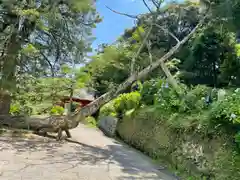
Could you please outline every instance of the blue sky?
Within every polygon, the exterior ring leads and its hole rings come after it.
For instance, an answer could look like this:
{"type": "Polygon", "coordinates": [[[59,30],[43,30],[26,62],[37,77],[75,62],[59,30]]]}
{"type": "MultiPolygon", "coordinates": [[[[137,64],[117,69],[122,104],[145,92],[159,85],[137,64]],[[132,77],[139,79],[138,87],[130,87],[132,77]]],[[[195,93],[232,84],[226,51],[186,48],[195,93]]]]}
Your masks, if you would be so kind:
{"type": "Polygon", "coordinates": [[[100,14],[101,17],[103,17],[103,21],[97,25],[97,27],[93,32],[94,36],[97,38],[93,43],[92,47],[95,49],[101,44],[104,43],[112,43],[123,33],[126,28],[131,28],[134,24],[134,20],[125,16],[122,16],[114,13],[105,7],[105,5],[117,11],[123,12],[136,15],[138,14],[147,12],[147,9],[142,2],[142,0],[98,0],[97,3],[97,10],[100,14]]]}

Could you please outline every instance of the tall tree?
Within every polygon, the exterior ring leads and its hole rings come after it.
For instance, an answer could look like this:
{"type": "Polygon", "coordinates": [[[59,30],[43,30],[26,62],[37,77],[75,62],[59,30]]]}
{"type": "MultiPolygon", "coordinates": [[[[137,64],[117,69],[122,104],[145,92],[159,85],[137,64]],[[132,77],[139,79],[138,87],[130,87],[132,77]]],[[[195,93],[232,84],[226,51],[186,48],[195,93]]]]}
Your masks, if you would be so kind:
{"type": "Polygon", "coordinates": [[[94,7],[94,3],[89,0],[80,1],[78,0],[65,1],[61,0],[56,1],[48,0],[40,0],[36,1],[30,0],[0,0],[0,37],[5,40],[1,42],[0,46],[1,48],[0,62],[1,76],[1,92],[12,91],[16,86],[16,74],[23,71],[32,72],[38,72],[39,75],[44,75],[42,72],[45,68],[50,69],[51,74],[54,75],[54,72],[59,69],[62,64],[72,62],[73,56],[77,62],[81,54],[89,50],[89,46],[85,46],[85,41],[91,30],[99,20],[99,18],[94,7]]]}
{"type": "Polygon", "coordinates": [[[182,78],[186,83],[191,84],[203,84],[212,86],[216,87],[227,86],[231,83],[236,83],[236,77],[239,81],[238,75],[240,66],[239,62],[239,58],[236,51],[236,36],[230,32],[225,29],[217,28],[211,26],[204,29],[197,34],[195,39],[190,43],[189,42],[190,48],[189,55],[185,59],[181,68],[182,72],[182,78]]]}
{"type": "MultiPolygon", "coordinates": [[[[188,34],[197,24],[200,18],[198,3],[187,2],[183,3],[171,3],[165,6],[156,14],[153,15],[156,16],[155,24],[150,32],[150,24],[153,13],[151,12],[140,16],[136,21],[136,25],[132,28],[126,30],[116,43],[118,45],[112,45],[99,53],[89,64],[93,73],[93,82],[95,87],[102,93],[104,93],[111,89],[115,85],[119,84],[130,75],[133,67],[134,67],[134,71],[139,71],[143,69],[153,62],[157,60],[159,56],[163,56],[172,47],[180,40],[188,34]],[[142,42],[147,38],[148,39],[147,43],[142,42]],[[131,59],[134,59],[134,64],[132,64],[131,59]]],[[[152,73],[148,74],[148,78],[155,77],[161,77],[165,76],[161,68],[157,68],[152,73]]],[[[184,53],[181,49],[177,54],[172,57],[178,57],[184,53]]],[[[176,73],[176,68],[169,69],[172,73],[176,73]]]]}

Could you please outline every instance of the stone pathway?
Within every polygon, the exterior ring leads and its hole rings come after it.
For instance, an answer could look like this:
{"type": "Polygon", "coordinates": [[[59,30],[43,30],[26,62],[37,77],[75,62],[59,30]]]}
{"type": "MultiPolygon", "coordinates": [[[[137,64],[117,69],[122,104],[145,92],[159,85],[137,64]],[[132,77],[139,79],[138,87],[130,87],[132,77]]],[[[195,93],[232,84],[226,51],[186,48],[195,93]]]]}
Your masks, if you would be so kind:
{"type": "Polygon", "coordinates": [[[0,180],[82,180],[162,180],[176,180],[173,176],[167,174],[156,169],[149,159],[140,153],[105,136],[98,130],[87,127],[83,125],[79,125],[79,127],[71,131],[73,138],[62,142],[56,142],[55,139],[41,137],[33,135],[32,136],[23,138],[19,137],[10,137],[0,136],[0,180]]]}

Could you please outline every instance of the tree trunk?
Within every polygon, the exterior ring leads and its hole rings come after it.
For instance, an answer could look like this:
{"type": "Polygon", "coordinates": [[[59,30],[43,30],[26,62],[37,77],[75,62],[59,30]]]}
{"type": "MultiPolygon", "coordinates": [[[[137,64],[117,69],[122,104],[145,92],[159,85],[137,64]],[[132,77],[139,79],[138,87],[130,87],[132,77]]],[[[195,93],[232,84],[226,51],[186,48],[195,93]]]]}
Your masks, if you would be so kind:
{"type": "Polygon", "coordinates": [[[179,96],[180,94],[181,96],[181,91],[180,87],[179,87],[177,82],[171,74],[171,73],[164,62],[160,63],[161,67],[167,78],[169,82],[175,90],[179,96]]]}
{"type": "Polygon", "coordinates": [[[11,98],[10,94],[5,91],[1,91],[0,94],[0,115],[9,114],[11,102],[11,98]]]}
{"type": "Polygon", "coordinates": [[[6,43],[4,48],[5,53],[0,57],[1,67],[1,75],[2,73],[1,79],[0,86],[1,84],[1,89],[10,90],[15,88],[16,78],[15,74],[16,72],[17,60],[17,56],[19,49],[20,51],[21,46],[20,42],[16,39],[18,39],[17,35],[18,34],[13,32],[9,39],[8,43],[6,43]]]}
{"type": "Polygon", "coordinates": [[[19,52],[21,46],[18,40],[17,39],[17,35],[16,33],[12,33],[11,37],[9,38],[9,42],[5,44],[4,51],[2,55],[0,60],[1,68],[0,70],[1,72],[0,91],[0,114],[8,114],[10,109],[11,101],[11,96],[9,92],[14,89],[16,88],[16,75],[15,77],[17,62],[17,58],[18,50],[19,52]]]}

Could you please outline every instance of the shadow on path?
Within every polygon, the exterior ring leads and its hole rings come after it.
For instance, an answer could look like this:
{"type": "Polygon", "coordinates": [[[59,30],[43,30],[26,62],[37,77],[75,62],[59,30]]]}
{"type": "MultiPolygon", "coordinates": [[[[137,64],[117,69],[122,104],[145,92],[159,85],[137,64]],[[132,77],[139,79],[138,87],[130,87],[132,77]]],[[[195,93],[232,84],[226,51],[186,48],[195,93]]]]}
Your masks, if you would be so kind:
{"type": "Polygon", "coordinates": [[[48,138],[38,137],[27,138],[19,137],[0,137],[0,142],[2,146],[0,148],[0,152],[4,152],[8,153],[9,149],[13,150],[18,154],[24,155],[25,154],[29,154],[29,152],[36,153],[40,153],[38,157],[40,159],[34,159],[35,161],[30,165],[39,165],[50,164],[63,163],[70,164],[70,167],[66,165],[66,169],[61,171],[64,172],[82,165],[97,166],[107,166],[107,171],[111,171],[111,167],[118,168],[118,166],[123,174],[116,179],[121,180],[126,180],[135,179],[136,175],[141,174],[146,174],[141,178],[136,178],[136,179],[157,180],[172,180],[176,179],[175,177],[166,175],[164,171],[164,173],[168,178],[163,178],[157,175],[158,171],[154,168],[149,166],[149,162],[143,160],[139,154],[131,150],[124,147],[120,143],[116,143],[109,145],[107,145],[103,148],[92,146],[70,139],[66,139],[66,141],[61,141],[59,142],[55,140],[55,136],[48,135],[48,138]]]}

